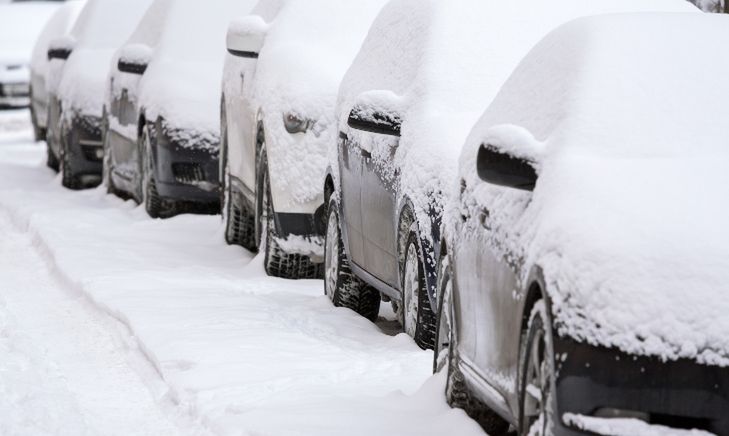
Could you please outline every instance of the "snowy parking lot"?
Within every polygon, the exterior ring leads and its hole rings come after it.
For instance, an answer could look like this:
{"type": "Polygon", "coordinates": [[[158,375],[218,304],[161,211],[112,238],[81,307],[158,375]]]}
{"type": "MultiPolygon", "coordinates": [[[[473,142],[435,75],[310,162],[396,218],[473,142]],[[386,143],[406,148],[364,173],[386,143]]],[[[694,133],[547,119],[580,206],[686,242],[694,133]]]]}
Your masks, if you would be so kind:
{"type": "Polygon", "coordinates": [[[288,281],[265,276],[262,259],[224,242],[221,217],[182,215],[166,221],[150,219],[142,207],[105,194],[104,188],[75,193],[61,188],[59,177],[45,167],[45,144],[33,143],[28,111],[0,111],[0,418],[0,435],[166,435],[170,434],[257,435],[475,435],[483,433],[461,410],[448,408],[443,395],[445,378],[431,375],[432,352],[419,349],[408,335],[398,334],[391,309],[384,307],[376,325],[345,309],[335,309],[316,280],[288,281]]]}

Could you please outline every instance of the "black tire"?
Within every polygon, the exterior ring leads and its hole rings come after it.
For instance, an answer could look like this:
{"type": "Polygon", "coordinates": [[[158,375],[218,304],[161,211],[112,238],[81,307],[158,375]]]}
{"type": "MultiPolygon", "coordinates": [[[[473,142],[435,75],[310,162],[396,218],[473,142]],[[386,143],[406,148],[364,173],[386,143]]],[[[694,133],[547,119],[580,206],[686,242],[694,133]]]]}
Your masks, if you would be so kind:
{"type": "Polygon", "coordinates": [[[266,273],[270,276],[288,279],[323,279],[323,263],[313,263],[309,256],[296,253],[289,253],[283,250],[277,242],[278,236],[274,219],[274,212],[272,204],[266,156],[266,151],[262,150],[260,159],[259,174],[260,174],[258,192],[260,208],[259,223],[264,224],[263,228],[265,240],[265,254],[264,265],[266,273]]]}
{"type": "Polygon", "coordinates": [[[526,436],[530,434],[536,436],[544,436],[553,434],[554,426],[553,416],[551,411],[556,410],[555,381],[555,367],[551,324],[545,300],[540,300],[535,305],[530,316],[528,327],[522,340],[519,370],[519,423],[520,435],[526,436]],[[527,392],[527,386],[534,383],[538,378],[540,398],[536,399],[527,392]],[[533,433],[531,427],[535,427],[533,433]]]}
{"type": "Polygon", "coordinates": [[[417,345],[423,349],[433,349],[435,344],[436,316],[431,306],[426,283],[420,247],[417,234],[414,230],[410,230],[405,251],[401,288],[403,292],[402,324],[405,331],[413,337],[417,345]]]}
{"type": "Polygon", "coordinates": [[[140,139],[140,151],[142,175],[142,186],[143,202],[148,215],[152,218],[169,218],[178,214],[178,210],[176,202],[162,198],[157,191],[156,183],[156,179],[154,175],[154,161],[151,148],[151,142],[148,130],[145,126],[140,139]]]}
{"type": "Polygon", "coordinates": [[[352,272],[344,249],[339,220],[338,210],[335,201],[330,201],[328,208],[327,231],[325,245],[325,262],[324,293],[331,299],[335,307],[345,307],[374,322],[378,318],[381,298],[378,291],[361,280],[352,272]]]}
{"type": "Polygon", "coordinates": [[[46,162],[46,166],[56,172],[60,172],[60,164],[59,160],[54,153],[50,145],[46,142],[47,157],[46,162]]]}
{"type": "Polygon", "coordinates": [[[227,134],[227,123],[223,106],[221,110],[221,173],[221,207],[225,223],[225,236],[226,242],[230,245],[238,245],[243,247],[252,252],[257,252],[260,240],[256,236],[256,217],[255,210],[251,210],[252,208],[242,204],[234,191],[231,180],[229,162],[227,156],[228,151],[227,134]]]}
{"type": "Polygon", "coordinates": [[[438,311],[436,319],[436,328],[433,365],[433,373],[439,373],[448,363],[449,348],[451,339],[451,333],[454,316],[452,304],[452,274],[449,255],[445,253],[440,256],[438,261],[437,292],[437,303],[438,311]]]}
{"type": "Polygon", "coordinates": [[[35,112],[33,104],[31,102],[30,108],[31,118],[34,135],[35,142],[43,141],[46,140],[46,129],[40,127],[38,123],[37,116],[36,112],[35,112]]]}
{"type": "Polygon", "coordinates": [[[70,132],[65,132],[65,129],[61,129],[61,153],[59,167],[59,171],[62,177],[62,186],[68,189],[75,190],[79,190],[83,189],[83,184],[79,175],[76,174],[71,163],[71,158],[68,143],[71,138],[69,138],[70,132]]]}

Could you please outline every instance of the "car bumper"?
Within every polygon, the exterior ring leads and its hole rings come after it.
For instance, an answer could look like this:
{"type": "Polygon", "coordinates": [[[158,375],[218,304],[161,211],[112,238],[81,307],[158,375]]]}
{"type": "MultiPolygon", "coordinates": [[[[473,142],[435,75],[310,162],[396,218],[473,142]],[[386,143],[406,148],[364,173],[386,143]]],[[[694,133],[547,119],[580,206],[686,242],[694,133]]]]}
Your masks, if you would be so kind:
{"type": "Polygon", "coordinates": [[[29,106],[31,101],[30,96],[30,84],[26,82],[19,82],[15,83],[0,83],[0,106],[13,107],[25,107],[29,106]]]}
{"type": "Polygon", "coordinates": [[[103,148],[101,128],[101,120],[99,117],[83,115],[78,115],[73,117],[70,127],[66,134],[70,162],[76,174],[83,175],[96,175],[100,176],[102,172],[103,152],[103,148]]]}
{"type": "MultiPolygon", "coordinates": [[[[729,369],[703,365],[687,360],[664,362],[660,358],[629,355],[616,350],[579,343],[568,338],[555,338],[554,344],[557,376],[556,387],[559,418],[569,414],[600,418],[621,417],[637,418],[652,424],[675,428],[702,429],[720,436],[729,436],[729,369]]],[[[593,434],[564,424],[562,419],[555,419],[558,435],[572,435],[593,434]]]]}
{"type": "Polygon", "coordinates": [[[156,157],[156,178],[158,191],[161,197],[182,201],[205,203],[219,203],[220,188],[219,181],[219,153],[216,147],[205,149],[192,146],[183,146],[172,139],[164,133],[160,133],[157,138],[156,157]]]}

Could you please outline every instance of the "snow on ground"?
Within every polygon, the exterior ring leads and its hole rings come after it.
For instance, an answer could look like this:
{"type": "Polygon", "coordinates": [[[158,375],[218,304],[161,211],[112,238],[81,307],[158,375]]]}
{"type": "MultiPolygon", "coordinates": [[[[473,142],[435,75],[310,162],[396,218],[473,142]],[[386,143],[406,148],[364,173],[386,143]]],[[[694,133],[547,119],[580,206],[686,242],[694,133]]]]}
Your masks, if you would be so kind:
{"type": "Polygon", "coordinates": [[[451,410],[443,400],[444,378],[430,376],[432,353],[420,350],[405,334],[390,336],[391,322],[370,323],[348,310],[332,308],[319,281],[285,281],[264,276],[261,258],[254,258],[242,249],[224,245],[220,217],[181,216],[167,221],[150,220],[137,205],[105,195],[101,189],[74,193],[61,188],[57,177],[43,166],[45,145],[32,145],[27,113],[22,111],[0,112],[0,270],[0,362],[0,421],[11,426],[7,431],[0,425],[1,434],[146,434],[207,433],[226,435],[400,435],[483,434],[461,410],[451,410]]]}

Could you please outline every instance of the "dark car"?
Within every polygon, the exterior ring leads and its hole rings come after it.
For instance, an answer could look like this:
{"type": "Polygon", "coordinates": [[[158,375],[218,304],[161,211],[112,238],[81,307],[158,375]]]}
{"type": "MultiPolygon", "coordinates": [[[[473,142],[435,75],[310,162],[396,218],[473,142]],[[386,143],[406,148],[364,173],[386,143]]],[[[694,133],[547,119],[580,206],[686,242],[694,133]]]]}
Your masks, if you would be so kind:
{"type": "Polygon", "coordinates": [[[474,128],[461,156],[459,192],[446,213],[446,233],[439,270],[439,320],[436,369],[447,365],[448,379],[446,395],[450,404],[463,408],[492,435],[503,434],[510,426],[523,435],[600,435],[683,434],[680,430],[697,429],[721,436],[729,436],[729,318],[729,242],[727,196],[729,185],[727,136],[729,124],[717,111],[729,98],[729,90],[724,82],[729,64],[714,57],[729,36],[729,17],[687,13],[601,15],[577,20],[552,32],[522,62],[474,128]]]}
{"type": "Polygon", "coordinates": [[[132,197],[144,204],[149,216],[165,218],[185,211],[219,213],[219,179],[220,125],[218,97],[225,53],[217,48],[224,37],[229,16],[247,12],[246,5],[236,0],[219,1],[214,4],[180,1],[157,0],[151,6],[128,41],[114,56],[114,67],[109,77],[104,126],[105,136],[105,183],[109,192],[124,197],[132,197]],[[196,27],[199,35],[191,40],[184,37],[196,27]]]}
{"type": "Polygon", "coordinates": [[[47,139],[48,149],[48,166],[61,172],[63,186],[72,189],[79,189],[96,186],[101,182],[103,153],[102,138],[102,105],[104,94],[104,85],[114,51],[130,34],[152,0],[88,0],[69,35],[52,40],[49,44],[48,55],[49,61],[46,84],[48,95],[47,139]]]}

